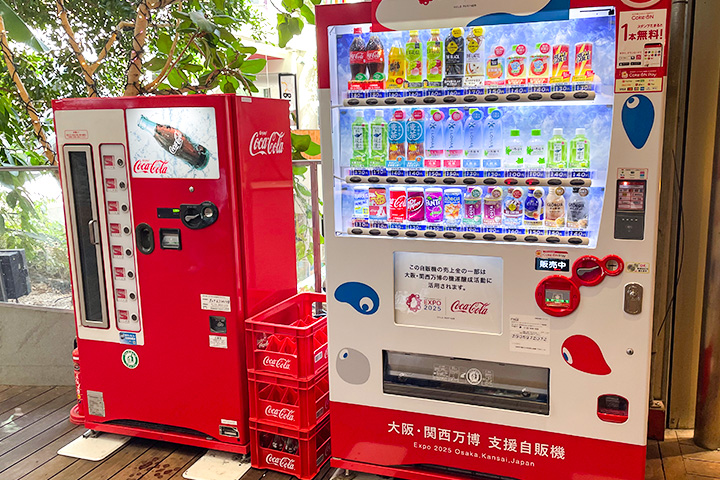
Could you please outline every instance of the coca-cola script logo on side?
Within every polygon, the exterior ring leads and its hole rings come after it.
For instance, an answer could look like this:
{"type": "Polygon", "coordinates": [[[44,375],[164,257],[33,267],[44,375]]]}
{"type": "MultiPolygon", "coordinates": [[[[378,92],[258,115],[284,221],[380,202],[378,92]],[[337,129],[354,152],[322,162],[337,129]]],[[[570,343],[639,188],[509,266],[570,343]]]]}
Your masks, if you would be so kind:
{"type": "Polygon", "coordinates": [[[285,133],[276,131],[274,132],[258,131],[253,134],[250,141],[249,152],[251,156],[262,155],[271,155],[283,153],[284,147],[283,141],[285,133]]]}
{"type": "Polygon", "coordinates": [[[290,458],[284,457],[275,457],[272,453],[268,453],[265,460],[269,465],[273,465],[287,470],[295,470],[295,460],[290,458]]]}
{"type": "Polygon", "coordinates": [[[158,160],[152,160],[142,159],[136,161],[133,165],[133,173],[155,174],[159,175],[167,173],[168,167],[168,161],[158,160]]]}
{"type": "Polygon", "coordinates": [[[290,370],[291,364],[290,359],[280,358],[274,358],[268,356],[264,357],[262,362],[264,366],[274,368],[285,370],[290,370]]]}
{"type": "Polygon", "coordinates": [[[295,410],[288,408],[276,408],[269,404],[265,409],[265,414],[266,416],[283,420],[290,422],[294,422],[295,418],[294,417],[295,410]]]}

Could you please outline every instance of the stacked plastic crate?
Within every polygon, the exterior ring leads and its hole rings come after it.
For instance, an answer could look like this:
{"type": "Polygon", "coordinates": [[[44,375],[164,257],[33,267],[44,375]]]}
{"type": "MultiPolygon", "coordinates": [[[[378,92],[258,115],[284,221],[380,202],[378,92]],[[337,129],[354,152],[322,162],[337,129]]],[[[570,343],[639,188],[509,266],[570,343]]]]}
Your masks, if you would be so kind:
{"type": "Polygon", "coordinates": [[[246,325],[250,411],[251,447],[251,462],[253,467],[272,470],[293,475],[303,480],[312,479],[330,456],[329,391],[328,380],[327,320],[324,314],[314,313],[314,306],[325,302],[325,295],[316,293],[300,293],[247,320],[246,325]]]}

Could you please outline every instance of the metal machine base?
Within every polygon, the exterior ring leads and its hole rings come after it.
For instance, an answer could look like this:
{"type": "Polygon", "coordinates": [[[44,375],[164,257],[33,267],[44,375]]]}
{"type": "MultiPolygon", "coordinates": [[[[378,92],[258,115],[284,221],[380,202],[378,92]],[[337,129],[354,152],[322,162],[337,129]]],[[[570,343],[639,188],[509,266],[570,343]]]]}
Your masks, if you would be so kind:
{"type": "Polygon", "coordinates": [[[239,480],[251,467],[250,461],[248,456],[213,450],[209,450],[205,455],[198,460],[182,474],[183,478],[191,480],[239,480]]]}
{"type": "Polygon", "coordinates": [[[88,430],[81,436],[62,448],[57,453],[61,455],[85,460],[96,461],[100,461],[106,458],[125,445],[132,437],[98,432],[92,430],[88,430]]]}

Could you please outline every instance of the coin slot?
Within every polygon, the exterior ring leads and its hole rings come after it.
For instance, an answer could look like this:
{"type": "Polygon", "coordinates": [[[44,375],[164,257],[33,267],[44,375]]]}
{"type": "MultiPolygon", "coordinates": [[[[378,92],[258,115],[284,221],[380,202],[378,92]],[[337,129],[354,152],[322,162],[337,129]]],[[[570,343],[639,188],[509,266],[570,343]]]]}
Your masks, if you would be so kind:
{"type": "Polygon", "coordinates": [[[136,244],[139,251],[144,254],[149,254],[153,252],[155,247],[154,240],[154,233],[152,227],[145,223],[140,223],[136,228],[136,244]]]}

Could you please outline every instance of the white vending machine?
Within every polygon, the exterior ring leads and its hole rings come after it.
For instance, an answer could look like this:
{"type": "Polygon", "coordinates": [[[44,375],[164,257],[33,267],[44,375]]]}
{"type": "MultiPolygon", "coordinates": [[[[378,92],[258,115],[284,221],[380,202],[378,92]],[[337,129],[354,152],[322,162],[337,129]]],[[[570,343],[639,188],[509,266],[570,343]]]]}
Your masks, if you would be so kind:
{"type": "Polygon", "coordinates": [[[333,466],[406,479],[444,478],[541,479],[643,479],[645,461],[655,260],[670,0],[507,0],[503,2],[448,0],[377,0],[317,7],[322,149],[324,178],[333,466]]]}

